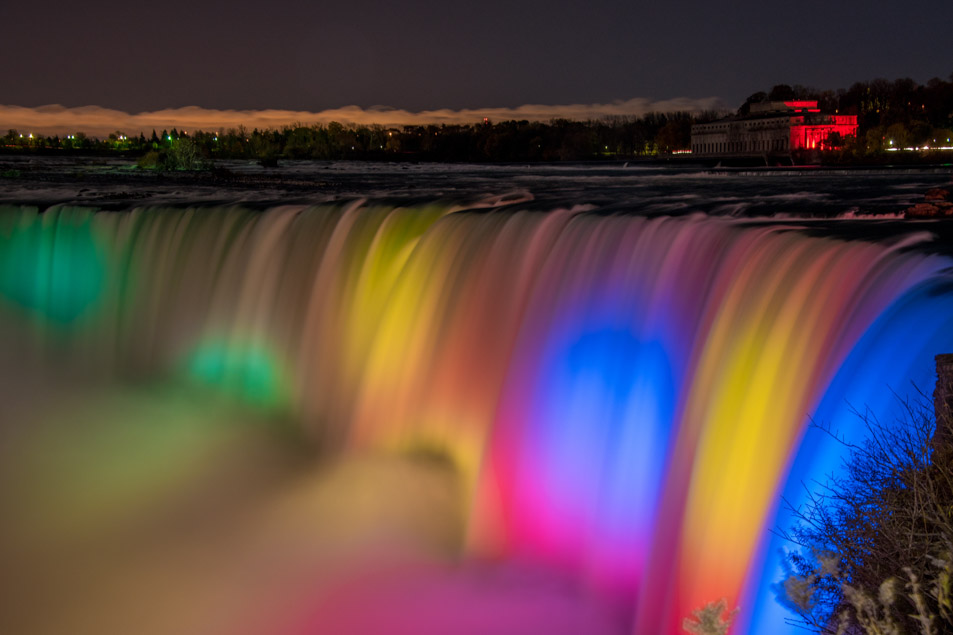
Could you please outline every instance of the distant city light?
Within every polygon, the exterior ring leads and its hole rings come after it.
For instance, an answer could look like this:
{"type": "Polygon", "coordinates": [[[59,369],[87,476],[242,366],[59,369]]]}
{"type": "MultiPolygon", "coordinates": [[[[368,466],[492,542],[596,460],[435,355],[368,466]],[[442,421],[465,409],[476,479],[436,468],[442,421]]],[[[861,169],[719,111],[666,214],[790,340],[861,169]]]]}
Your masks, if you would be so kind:
{"type": "Polygon", "coordinates": [[[890,147],[885,149],[885,151],[895,152],[900,151],[908,152],[921,151],[948,151],[953,150],[953,145],[941,146],[933,146],[926,145],[922,146],[900,147],[890,147]]]}

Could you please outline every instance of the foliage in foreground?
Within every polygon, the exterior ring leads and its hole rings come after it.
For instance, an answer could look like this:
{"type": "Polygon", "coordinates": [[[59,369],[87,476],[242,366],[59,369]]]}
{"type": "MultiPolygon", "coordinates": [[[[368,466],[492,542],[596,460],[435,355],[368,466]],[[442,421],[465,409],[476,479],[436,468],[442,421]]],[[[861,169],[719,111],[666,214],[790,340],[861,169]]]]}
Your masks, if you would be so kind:
{"type": "Polygon", "coordinates": [[[692,612],[692,616],[683,620],[683,628],[686,632],[696,635],[726,635],[731,624],[738,612],[737,608],[728,612],[726,599],[722,599],[716,602],[710,602],[703,607],[692,612]]]}
{"type": "Polygon", "coordinates": [[[787,536],[802,547],[788,556],[789,575],[778,588],[780,600],[799,617],[793,623],[821,633],[898,635],[908,633],[931,635],[953,631],[953,605],[950,600],[953,569],[953,451],[948,442],[934,441],[934,419],[930,405],[923,399],[917,403],[906,402],[903,420],[893,427],[884,424],[868,413],[860,414],[868,430],[868,439],[859,446],[842,441],[849,450],[842,476],[831,476],[819,494],[813,495],[804,507],[793,510],[798,522],[787,536]]]}

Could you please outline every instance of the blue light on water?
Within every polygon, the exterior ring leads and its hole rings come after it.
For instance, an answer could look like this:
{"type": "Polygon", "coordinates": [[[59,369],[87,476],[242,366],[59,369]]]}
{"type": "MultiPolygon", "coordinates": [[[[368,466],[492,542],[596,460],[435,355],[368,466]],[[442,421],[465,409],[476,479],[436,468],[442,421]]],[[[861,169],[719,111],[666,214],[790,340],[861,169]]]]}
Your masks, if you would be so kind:
{"type": "Polygon", "coordinates": [[[642,561],[654,525],[676,399],[676,382],[663,346],[658,341],[643,342],[626,329],[608,328],[584,333],[555,354],[536,395],[540,413],[533,430],[537,492],[545,497],[557,549],[586,545],[590,556],[601,563],[588,562],[612,578],[613,570],[631,575],[632,565],[642,561]],[[571,539],[560,547],[561,539],[571,539]]]}
{"type": "MultiPolygon", "coordinates": [[[[868,413],[886,426],[901,426],[906,420],[903,400],[917,401],[923,395],[930,399],[935,382],[934,355],[953,351],[953,296],[948,279],[938,279],[916,286],[896,300],[867,331],[854,347],[834,377],[811,418],[820,426],[825,426],[850,443],[860,443],[868,434],[863,420],[858,413],[868,413]]],[[[842,471],[846,448],[821,429],[809,427],[793,461],[789,475],[781,495],[794,506],[805,505],[809,491],[817,491],[827,476],[842,471]]],[[[739,632],[783,632],[776,629],[792,616],[777,600],[770,584],[762,583],[760,587],[749,591],[753,609],[750,625],[739,632]]],[[[753,576],[753,580],[776,582],[784,577],[780,553],[796,547],[779,536],[771,534],[768,538],[761,574],[753,576]]],[[[789,529],[794,521],[790,513],[781,505],[774,520],[767,529],[789,529]]],[[[788,632],[801,632],[795,627],[788,627],[788,632]]]]}

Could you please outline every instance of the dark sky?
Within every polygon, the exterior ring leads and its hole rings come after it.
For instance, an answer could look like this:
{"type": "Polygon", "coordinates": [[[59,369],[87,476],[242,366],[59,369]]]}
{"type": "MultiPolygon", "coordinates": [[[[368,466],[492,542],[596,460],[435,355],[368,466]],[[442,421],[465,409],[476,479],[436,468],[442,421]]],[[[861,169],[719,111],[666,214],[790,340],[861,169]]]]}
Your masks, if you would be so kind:
{"type": "Polygon", "coordinates": [[[210,108],[319,110],[353,104],[364,107],[380,105],[409,109],[508,107],[524,104],[599,103],[628,98],[722,97],[732,108],[753,92],[783,83],[838,89],[861,79],[910,77],[919,82],[953,73],[953,0],[786,2],[773,0],[731,2],[588,0],[441,2],[426,0],[273,1],[264,3],[236,0],[208,5],[197,0],[164,2],[3,0],[0,4],[0,104],[35,106],[56,103],[68,106],[99,105],[134,112],[192,105],[210,108]]]}

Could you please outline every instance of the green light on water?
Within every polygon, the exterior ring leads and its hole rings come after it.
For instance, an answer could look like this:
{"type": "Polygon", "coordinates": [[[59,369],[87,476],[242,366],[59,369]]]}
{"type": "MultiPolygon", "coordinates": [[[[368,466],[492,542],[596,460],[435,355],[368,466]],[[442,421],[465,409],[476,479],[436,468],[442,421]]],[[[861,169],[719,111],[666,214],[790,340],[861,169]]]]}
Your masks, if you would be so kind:
{"type": "Polygon", "coordinates": [[[42,214],[30,209],[17,209],[0,212],[0,300],[27,310],[35,316],[63,325],[71,324],[90,313],[101,298],[105,283],[107,261],[104,248],[94,234],[92,223],[93,213],[86,211],[54,208],[42,214]]]}
{"type": "Polygon", "coordinates": [[[216,388],[229,396],[245,402],[264,407],[278,407],[285,401],[284,384],[277,357],[264,347],[256,344],[242,344],[217,340],[202,343],[188,361],[188,374],[195,381],[216,388]]]}

